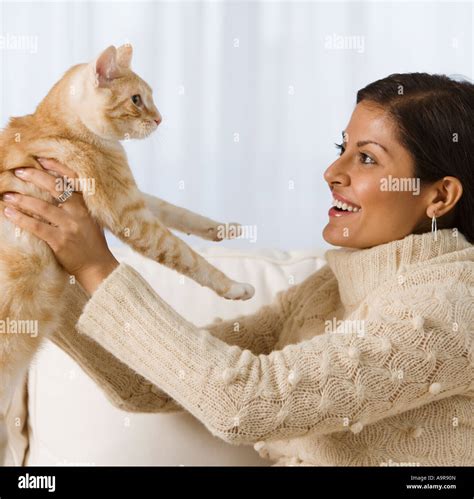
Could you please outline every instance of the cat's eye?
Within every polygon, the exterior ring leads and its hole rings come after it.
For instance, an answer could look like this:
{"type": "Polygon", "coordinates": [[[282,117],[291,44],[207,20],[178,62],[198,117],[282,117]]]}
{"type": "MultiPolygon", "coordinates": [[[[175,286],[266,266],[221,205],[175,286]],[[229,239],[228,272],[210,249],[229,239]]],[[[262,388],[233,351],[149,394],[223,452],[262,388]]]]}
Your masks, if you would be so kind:
{"type": "Polygon", "coordinates": [[[137,106],[141,106],[142,102],[142,100],[140,95],[136,94],[131,97],[133,103],[137,106]]]}

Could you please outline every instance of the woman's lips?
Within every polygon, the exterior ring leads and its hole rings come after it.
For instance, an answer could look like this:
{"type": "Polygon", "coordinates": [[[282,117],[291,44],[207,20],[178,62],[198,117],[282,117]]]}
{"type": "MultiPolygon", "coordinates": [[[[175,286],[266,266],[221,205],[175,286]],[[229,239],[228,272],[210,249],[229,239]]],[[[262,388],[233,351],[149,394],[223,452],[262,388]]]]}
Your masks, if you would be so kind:
{"type": "Polygon", "coordinates": [[[328,215],[331,217],[343,217],[351,215],[357,215],[362,211],[354,212],[348,211],[338,210],[333,206],[328,210],[328,215]]]}
{"type": "Polygon", "coordinates": [[[362,207],[345,198],[341,195],[333,191],[332,190],[333,199],[331,208],[329,210],[328,215],[331,217],[341,217],[353,214],[356,214],[362,211],[362,207]]]}
{"type": "Polygon", "coordinates": [[[346,204],[351,206],[356,207],[359,209],[361,209],[361,207],[355,203],[344,197],[340,194],[334,191],[332,191],[333,200],[338,201],[342,203],[346,203],[346,204]]]}

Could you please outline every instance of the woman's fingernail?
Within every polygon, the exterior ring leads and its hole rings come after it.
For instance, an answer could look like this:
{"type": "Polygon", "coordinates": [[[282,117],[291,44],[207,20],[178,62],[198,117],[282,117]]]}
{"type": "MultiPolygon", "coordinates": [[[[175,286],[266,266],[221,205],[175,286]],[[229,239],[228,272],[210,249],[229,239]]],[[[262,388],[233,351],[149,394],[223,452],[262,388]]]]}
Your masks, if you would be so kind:
{"type": "Polygon", "coordinates": [[[14,201],[16,199],[16,195],[11,193],[5,193],[3,196],[3,200],[8,201],[14,201]]]}
{"type": "Polygon", "coordinates": [[[4,210],[4,214],[8,217],[11,217],[15,216],[16,212],[17,211],[12,208],[8,207],[7,206],[4,210]]]}
{"type": "Polygon", "coordinates": [[[14,174],[15,172],[15,175],[19,176],[23,176],[25,174],[25,170],[21,168],[19,169],[15,169],[14,174]]]}
{"type": "Polygon", "coordinates": [[[37,158],[38,162],[43,166],[43,168],[47,169],[51,169],[53,168],[50,163],[48,159],[46,158],[37,158]]]}

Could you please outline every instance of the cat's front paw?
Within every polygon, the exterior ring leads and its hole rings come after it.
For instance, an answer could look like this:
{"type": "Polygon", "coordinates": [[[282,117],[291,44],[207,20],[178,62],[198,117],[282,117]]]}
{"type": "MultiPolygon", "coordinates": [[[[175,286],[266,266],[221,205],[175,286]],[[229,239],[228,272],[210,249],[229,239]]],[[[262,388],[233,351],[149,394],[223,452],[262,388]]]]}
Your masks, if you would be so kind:
{"type": "Polygon", "coordinates": [[[234,300],[246,300],[251,298],[254,294],[255,290],[253,286],[249,284],[245,283],[233,283],[227,292],[223,296],[224,298],[234,300]]]}
{"type": "Polygon", "coordinates": [[[215,241],[221,241],[227,239],[233,239],[237,238],[242,235],[242,228],[240,224],[236,223],[222,223],[211,227],[207,228],[203,237],[210,240],[215,241]]]}

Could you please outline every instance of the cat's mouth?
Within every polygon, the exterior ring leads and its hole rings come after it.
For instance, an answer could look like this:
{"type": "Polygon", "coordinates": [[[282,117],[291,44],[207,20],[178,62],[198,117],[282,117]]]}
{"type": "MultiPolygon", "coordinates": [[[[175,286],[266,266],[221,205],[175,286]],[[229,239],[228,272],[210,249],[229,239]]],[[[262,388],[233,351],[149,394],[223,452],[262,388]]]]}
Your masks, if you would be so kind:
{"type": "Polygon", "coordinates": [[[157,130],[158,127],[158,123],[153,120],[145,120],[140,123],[140,125],[138,128],[138,137],[136,138],[145,138],[152,134],[153,132],[157,130]]]}

